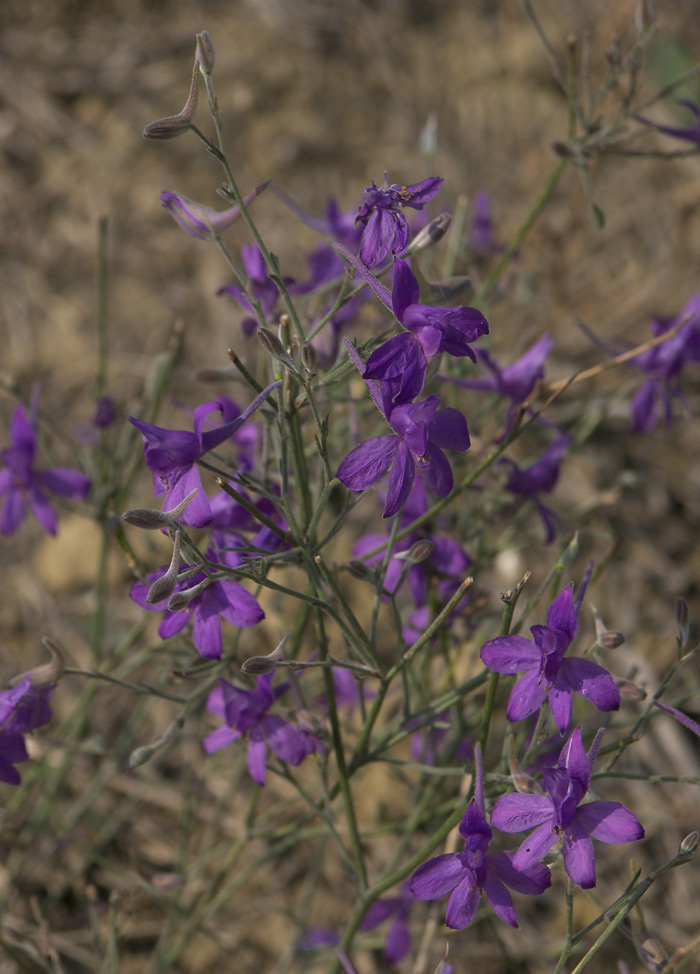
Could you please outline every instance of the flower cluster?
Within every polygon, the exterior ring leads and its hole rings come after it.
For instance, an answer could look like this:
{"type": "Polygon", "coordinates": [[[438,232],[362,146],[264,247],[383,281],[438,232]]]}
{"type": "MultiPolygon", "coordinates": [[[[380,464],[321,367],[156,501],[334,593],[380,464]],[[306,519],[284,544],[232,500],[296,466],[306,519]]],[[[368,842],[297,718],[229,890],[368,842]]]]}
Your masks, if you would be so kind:
{"type": "Polygon", "coordinates": [[[24,735],[46,724],[52,718],[49,702],[55,688],[55,684],[45,685],[36,685],[32,683],[32,677],[30,673],[11,689],[0,691],[0,780],[13,785],[19,785],[21,778],[14,765],[26,761],[28,757],[24,735]]]}

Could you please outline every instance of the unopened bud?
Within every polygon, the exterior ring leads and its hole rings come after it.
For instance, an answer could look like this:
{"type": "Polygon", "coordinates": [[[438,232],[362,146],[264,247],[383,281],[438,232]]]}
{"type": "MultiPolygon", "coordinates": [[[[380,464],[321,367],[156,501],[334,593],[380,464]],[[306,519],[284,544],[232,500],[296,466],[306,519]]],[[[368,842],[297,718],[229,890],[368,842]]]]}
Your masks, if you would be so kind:
{"type": "Polygon", "coordinates": [[[159,119],[147,124],[143,131],[143,137],[153,140],[167,140],[177,137],[189,129],[197,105],[198,91],[197,59],[195,59],[189,95],[185,105],[178,114],[159,119]]]}
{"type": "Polygon", "coordinates": [[[127,770],[127,774],[150,760],[158,749],[152,745],[146,745],[137,748],[131,752],[128,761],[127,770]]]}
{"type": "Polygon", "coordinates": [[[170,565],[167,571],[161,576],[153,582],[146,596],[146,603],[153,604],[162,601],[173,593],[178,577],[181,547],[181,532],[176,530],[173,540],[173,553],[170,565]]]}
{"type": "Polygon", "coordinates": [[[281,341],[270,329],[260,326],[256,332],[258,338],[265,351],[282,364],[293,374],[298,377],[299,373],[296,365],[290,354],[286,351],[281,341]]]}
{"type": "Polygon", "coordinates": [[[434,548],[434,543],[426,539],[415,542],[409,549],[393,554],[396,559],[407,562],[410,564],[417,564],[421,563],[429,558],[434,548]]]}
{"type": "Polygon", "coordinates": [[[252,657],[244,661],[241,667],[242,672],[248,675],[263,675],[274,670],[279,662],[284,656],[284,648],[289,638],[289,634],[287,634],[269,655],[252,657]]]}
{"type": "Polygon", "coordinates": [[[524,771],[519,763],[515,754],[514,740],[510,737],[508,749],[508,758],[509,768],[516,791],[526,794],[542,794],[541,789],[535,779],[524,771]]]}
{"type": "Polygon", "coordinates": [[[408,257],[413,256],[424,251],[437,243],[446,234],[451,222],[451,215],[444,211],[435,218],[416,235],[404,252],[403,256],[408,257]]]}
{"type": "Polygon", "coordinates": [[[694,831],[685,836],[685,837],[680,844],[679,850],[683,855],[692,854],[696,851],[700,837],[700,832],[694,831]]]}
{"type": "Polygon", "coordinates": [[[559,558],[556,566],[558,570],[561,570],[575,559],[579,552],[580,547],[579,540],[579,533],[577,530],[572,539],[562,553],[559,558]]]}
{"type": "Polygon", "coordinates": [[[179,592],[174,593],[168,601],[168,610],[174,612],[187,608],[192,599],[201,594],[211,583],[211,579],[208,577],[197,585],[179,592]]]}
{"type": "Polygon", "coordinates": [[[174,873],[154,873],[146,877],[149,884],[156,892],[167,893],[180,889],[185,885],[186,879],[184,876],[174,873]]]}
{"type": "Polygon", "coordinates": [[[301,348],[301,362],[305,369],[309,374],[314,375],[316,371],[318,358],[316,350],[310,342],[304,341],[301,348]]]}
{"type": "Polygon", "coordinates": [[[631,681],[623,679],[616,681],[621,698],[631,701],[637,702],[645,699],[647,695],[646,691],[631,681]]]}
{"type": "Polygon", "coordinates": [[[452,969],[448,962],[449,952],[449,944],[446,944],[444,953],[443,957],[438,964],[433,974],[444,974],[448,969],[452,969]]]}
{"type": "Polygon", "coordinates": [[[62,652],[56,643],[48,637],[43,637],[41,642],[51,655],[51,660],[41,666],[25,671],[11,679],[8,683],[9,688],[19,684],[29,676],[31,680],[31,685],[35,687],[42,687],[54,685],[63,673],[64,663],[62,652]]]}
{"type": "Polygon", "coordinates": [[[352,559],[346,563],[345,567],[349,574],[357,580],[369,582],[371,584],[375,584],[375,576],[373,571],[363,562],[356,559],[352,559]]]}
{"type": "Polygon", "coordinates": [[[210,76],[214,67],[215,59],[213,45],[207,31],[203,31],[196,35],[197,43],[196,58],[203,76],[210,76]]]}
{"type": "Polygon", "coordinates": [[[613,650],[625,643],[625,635],[619,631],[611,630],[607,630],[600,635],[598,641],[601,648],[607,650],[613,650]]]}
{"type": "Polygon", "coordinates": [[[662,945],[658,939],[649,935],[645,930],[640,934],[633,937],[634,944],[638,955],[643,964],[654,974],[660,974],[667,968],[669,961],[669,957],[662,945]]]}
{"type": "Polygon", "coordinates": [[[174,524],[197,493],[198,488],[194,488],[175,508],[168,511],[159,511],[151,509],[134,509],[126,512],[121,516],[125,522],[142,529],[151,530],[169,528],[174,524]]]}
{"type": "Polygon", "coordinates": [[[683,597],[678,597],[676,601],[674,614],[677,631],[677,640],[679,651],[685,649],[688,642],[689,634],[689,610],[687,602],[683,597]]]}

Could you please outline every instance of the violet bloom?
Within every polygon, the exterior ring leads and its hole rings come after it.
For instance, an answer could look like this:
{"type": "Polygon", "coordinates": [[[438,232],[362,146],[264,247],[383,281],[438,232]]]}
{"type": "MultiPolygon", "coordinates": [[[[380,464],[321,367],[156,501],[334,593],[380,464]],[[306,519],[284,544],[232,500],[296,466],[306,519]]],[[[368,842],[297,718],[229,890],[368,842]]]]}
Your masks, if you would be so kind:
{"type": "Polygon", "coordinates": [[[472,218],[469,230],[469,234],[472,245],[477,252],[485,256],[498,252],[502,249],[498,243],[494,243],[491,196],[486,190],[478,190],[474,195],[472,203],[472,218]]]}
{"type": "Polygon", "coordinates": [[[536,385],[544,376],[544,363],[553,345],[552,339],[546,334],[518,359],[509,365],[502,366],[484,350],[477,350],[477,359],[491,372],[490,376],[480,379],[464,379],[441,376],[441,378],[463,387],[492,392],[510,400],[511,404],[518,405],[525,402],[532,393],[536,385]]]}
{"type": "Polygon", "coordinates": [[[483,313],[474,308],[464,306],[443,308],[421,304],[419,283],[412,271],[409,262],[398,257],[394,257],[394,275],[391,293],[344,248],[337,248],[358,271],[381,301],[392,313],[405,330],[384,343],[372,353],[367,361],[363,375],[364,379],[378,379],[389,384],[395,402],[408,402],[418,395],[423,386],[428,360],[440,353],[445,352],[455,357],[468,357],[476,362],[476,355],[469,345],[490,330],[483,313]]]}
{"type": "Polygon", "coordinates": [[[203,404],[194,410],[194,432],[164,429],[149,423],[129,417],[130,422],[143,434],[145,462],[153,474],[154,496],[168,495],[162,510],[171,511],[195,489],[197,493],[181,517],[182,523],[195,527],[202,527],[211,522],[211,508],[203,488],[196,462],[208,452],[232,437],[279,383],[275,382],[266,388],[243,413],[232,400],[223,396],[203,404]],[[206,432],[204,426],[211,414],[219,411],[224,419],[223,425],[206,432]]]}
{"type": "Polygon", "coordinates": [[[266,757],[268,748],[283,762],[297,767],[308,753],[306,742],[299,730],[279,716],[267,713],[274,704],[289,688],[289,683],[283,683],[273,689],[271,685],[274,673],[256,677],[256,690],[241,689],[220,678],[218,687],[209,694],[207,708],[210,713],[224,718],[225,723],[206,738],[203,743],[205,752],[211,754],[242,737],[248,739],[247,766],[253,780],[262,787],[265,783],[266,757]]]}
{"type": "MultiPolygon", "coordinates": [[[[223,211],[218,211],[173,192],[165,191],[160,194],[161,203],[170,213],[179,225],[192,236],[204,240],[215,240],[221,233],[225,229],[237,221],[240,216],[240,210],[236,205],[223,211]]],[[[247,207],[270,183],[269,179],[263,182],[244,198],[244,202],[247,207]]]]}
{"type": "Polygon", "coordinates": [[[360,207],[356,219],[356,223],[363,224],[364,228],[360,244],[360,258],[367,267],[377,266],[390,252],[396,253],[405,250],[409,241],[409,226],[402,211],[405,206],[418,210],[437,195],[444,181],[441,177],[431,177],[416,184],[405,186],[397,184],[387,185],[387,178],[385,173],[384,185],[378,188],[374,182],[364,191],[367,198],[360,207]]]}
{"type": "Polygon", "coordinates": [[[543,522],[546,534],[546,543],[550,543],[556,535],[556,514],[540,500],[538,494],[552,491],[557,483],[561,465],[567,454],[572,441],[569,435],[561,433],[540,458],[529,467],[522,469],[513,461],[507,458],[500,460],[501,464],[509,466],[511,471],[505,484],[505,489],[518,496],[532,499],[543,522]]]}
{"type": "Polygon", "coordinates": [[[613,678],[602,666],[588,659],[565,656],[578,631],[577,613],[573,600],[573,584],[569,586],[553,600],[547,611],[547,624],[531,626],[534,642],[520,635],[505,635],[486,642],[481,650],[481,659],[489,669],[502,674],[524,673],[512,690],[506,713],[507,719],[514,722],[536,713],[547,698],[557,727],[563,735],[570,724],[573,692],[592,702],[600,710],[606,712],[620,709],[620,694],[613,678]]]}
{"type": "Polygon", "coordinates": [[[9,431],[11,446],[1,451],[0,456],[5,469],[0,469],[0,496],[5,493],[6,497],[0,521],[0,533],[10,535],[18,530],[29,508],[43,528],[51,534],[57,534],[57,520],[55,512],[46,494],[49,493],[73,499],[85,499],[91,488],[91,481],[76,469],[56,468],[40,471],[33,468],[38,445],[36,430],[37,425],[36,406],[32,410],[31,420],[22,404],[17,407],[10,424],[9,431]]]}
{"type": "Polygon", "coordinates": [[[688,100],[680,99],[676,103],[688,110],[694,115],[694,124],[688,128],[683,128],[671,127],[660,124],[640,116],[635,116],[636,119],[646,125],[660,132],[682,140],[691,142],[700,148],[700,110],[697,105],[688,100]]]}
{"type": "Polygon", "coordinates": [[[55,688],[55,684],[44,686],[33,685],[30,673],[14,687],[0,692],[0,780],[9,784],[19,785],[21,778],[14,765],[26,761],[28,757],[24,735],[45,724],[51,719],[49,699],[55,688]]]}
{"type": "MultiPolygon", "coordinates": [[[[441,399],[433,395],[416,403],[395,405],[385,395],[381,397],[373,383],[368,383],[369,392],[394,433],[369,439],[354,449],[342,460],[337,473],[338,479],[353,491],[365,490],[380,482],[390,471],[384,517],[390,517],[397,513],[409,496],[414,482],[416,465],[426,486],[441,497],[446,497],[453,488],[452,470],[442,448],[464,451],[469,448],[470,442],[466,420],[456,409],[437,409],[441,399]]],[[[356,365],[362,370],[362,363],[353,347],[346,341],[348,350],[356,365]]]]}
{"type": "Polygon", "coordinates": [[[483,894],[499,918],[513,927],[517,927],[517,917],[509,889],[528,895],[539,895],[552,884],[549,868],[536,862],[531,863],[525,868],[519,868],[514,864],[515,853],[502,851],[487,853],[493,833],[486,821],[480,748],[476,748],[476,783],[475,796],[470,802],[458,829],[465,842],[464,850],[459,853],[444,854],[430,860],[413,873],[410,882],[410,889],[414,896],[423,900],[433,900],[450,893],[446,914],[446,925],[453,929],[463,929],[473,921],[483,894]]]}
{"type": "MultiPolygon", "coordinates": [[[[191,621],[193,628],[192,636],[195,647],[203,657],[217,659],[222,655],[222,618],[234,627],[245,628],[254,626],[264,618],[264,613],[254,596],[247,591],[242,584],[231,579],[220,578],[204,586],[202,591],[190,600],[185,608],[174,611],[167,609],[167,603],[173,594],[187,591],[206,581],[207,575],[203,571],[192,574],[190,565],[184,565],[178,574],[187,576],[177,582],[174,589],[167,598],[155,603],[145,601],[151,585],[167,571],[167,565],[132,586],[129,597],[140,606],[150,611],[166,611],[157,633],[163,639],[169,638],[184,630],[191,621]]],[[[209,561],[218,561],[231,568],[241,564],[241,558],[232,552],[223,552],[219,555],[212,548],[206,553],[209,561]]]]}
{"type": "MultiPolygon", "coordinates": [[[[276,284],[269,278],[267,265],[261,251],[256,243],[242,245],[241,250],[243,265],[250,284],[250,293],[259,303],[264,320],[270,322],[273,317],[273,312],[279,296],[279,290],[276,284]]],[[[221,286],[217,291],[217,295],[226,294],[234,298],[237,302],[249,315],[240,323],[245,335],[250,336],[256,331],[258,324],[254,309],[245,291],[234,285],[221,286]]],[[[285,285],[291,283],[292,278],[284,278],[285,285]]]]}
{"type": "Polygon", "coordinates": [[[409,914],[415,898],[411,894],[409,883],[403,883],[400,896],[381,898],[375,901],[365,915],[358,929],[363,932],[373,930],[392,917],[393,922],[387,934],[384,949],[384,957],[388,963],[399,963],[408,953],[411,947],[411,935],[409,923],[409,914]]]}
{"type": "Polygon", "coordinates": [[[526,870],[543,858],[559,838],[563,838],[563,857],[565,870],[572,881],[583,888],[592,888],[596,882],[594,850],[591,837],[609,844],[635,841],[644,837],[644,830],[635,816],[617,801],[596,801],[580,804],[589,789],[592,766],[600,739],[599,735],[586,756],[579,726],[562,749],[556,768],[545,768],[542,773],[546,795],[511,793],[496,800],[491,816],[492,824],[501,831],[515,833],[536,827],[529,837],[524,840],[513,860],[514,867],[526,870]]]}
{"type": "Polygon", "coordinates": [[[675,327],[684,319],[689,318],[675,336],[629,360],[629,364],[648,374],[649,378],[640,387],[633,400],[631,432],[649,432],[658,424],[660,404],[663,410],[665,425],[669,426],[672,420],[672,397],[683,398],[676,379],[688,362],[700,362],[700,295],[694,295],[688,301],[677,318],[669,320],[653,320],[650,327],[655,336],[661,335],[675,327]]]}

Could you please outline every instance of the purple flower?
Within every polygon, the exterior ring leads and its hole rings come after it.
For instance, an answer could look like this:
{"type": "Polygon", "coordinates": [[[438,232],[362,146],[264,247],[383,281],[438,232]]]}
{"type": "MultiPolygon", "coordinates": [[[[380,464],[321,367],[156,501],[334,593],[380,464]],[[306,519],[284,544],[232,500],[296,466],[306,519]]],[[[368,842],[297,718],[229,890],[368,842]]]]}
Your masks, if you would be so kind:
{"type": "Polygon", "coordinates": [[[76,469],[54,468],[42,471],[35,470],[34,463],[37,450],[36,419],[36,404],[29,419],[24,406],[19,404],[9,426],[11,446],[1,451],[0,456],[5,469],[0,469],[0,496],[5,493],[6,497],[0,521],[0,532],[5,535],[11,535],[19,528],[29,508],[45,530],[56,535],[57,527],[56,514],[47,496],[47,492],[63,497],[78,499],[85,499],[91,488],[91,481],[76,469]]]}
{"type": "Polygon", "coordinates": [[[378,379],[389,384],[395,402],[408,402],[420,393],[423,386],[428,360],[440,353],[445,352],[455,357],[469,357],[476,362],[476,355],[469,345],[490,330],[483,313],[474,308],[464,306],[444,308],[421,304],[419,283],[412,271],[409,262],[398,257],[394,257],[394,275],[391,293],[344,248],[337,248],[358,271],[379,298],[406,330],[385,342],[370,355],[363,373],[364,379],[378,379]]]}
{"type": "MultiPolygon", "coordinates": [[[[395,405],[385,396],[381,397],[371,383],[368,387],[375,402],[394,432],[367,440],[347,454],[338,468],[337,478],[351,490],[361,491],[377,484],[390,471],[386,503],[383,516],[390,517],[397,513],[409,496],[415,477],[416,464],[427,487],[441,497],[447,496],[453,488],[452,470],[442,448],[465,451],[470,445],[466,420],[456,409],[437,409],[441,399],[433,395],[416,403],[395,405]]],[[[346,342],[351,356],[361,370],[361,362],[354,349],[346,342]]]]}
{"type": "MultiPolygon", "coordinates": [[[[237,205],[223,211],[218,211],[173,192],[163,191],[160,197],[161,203],[168,210],[179,225],[191,235],[201,240],[214,240],[225,229],[236,221],[240,216],[240,211],[237,205]]],[[[250,194],[243,199],[246,207],[271,183],[268,179],[255,188],[250,194]]]]}
{"type": "Polygon", "coordinates": [[[515,833],[536,827],[534,832],[523,842],[514,857],[513,866],[519,869],[528,869],[545,855],[559,838],[563,839],[564,867],[571,880],[583,888],[592,888],[596,882],[594,851],[591,837],[610,844],[639,840],[644,836],[644,830],[636,817],[617,801],[596,801],[580,804],[589,789],[591,770],[601,735],[596,740],[586,756],[579,726],[561,751],[557,767],[543,769],[545,795],[507,794],[496,800],[491,817],[492,824],[501,831],[515,833]]]}
{"type": "Polygon", "coordinates": [[[472,245],[477,252],[485,256],[499,252],[502,248],[494,242],[491,197],[486,190],[478,190],[474,195],[472,203],[473,214],[469,232],[472,245]]]}
{"type": "Polygon", "coordinates": [[[382,898],[375,901],[365,915],[358,929],[362,931],[368,931],[373,930],[387,920],[393,917],[393,922],[387,934],[384,949],[384,957],[388,963],[399,963],[409,952],[411,945],[411,934],[409,924],[409,913],[414,900],[408,883],[403,883],[400,896],[382,898]]]}
{"type": "Polygon", "coordinates": [[[561,433],[540,458],[529,467],[522,469],[512,460],[505,458],[498,462],[510,467],[511,471],[505,485],[505,489],[516,495],[532,499],[545,526],[546,543],[550,543],[555,537],[556,514],[539,499],[539,493],[552,491],[558,479],[561,465],[571,445],[571,436],[561,433]]]}
{"type": "Polygon", "coordinates": [[[489,854],[488,849],[493,833],[486,820],[484,800],[480,748],[476,749],[476,785],[475,796],[470,802],[458,829],[465,842],[464,851],[437,856],[417,869],[410,879],[410,889],[414,896],[423,900],[433,900],[450,893],[446,914],[446,926],[461,930],[473,921],[483,894],[499,918],[513,927],[517,927],[517,919],[512,899],[508,888],[526,895],[539,895],[552,884],[549,868],[536,862],[531,863],[525,868],[518,868],[514,861],[515,853],[500,851],[489,854]]]}
{"type": "Polygon", "coordinates": [[[289,683],[284,683],[273,689],[271,685],[273,673],[257,677],[255,690],[242,689],[221,678],[218,686],[208,697],[207,708],[210,713],[224,718],[225,723],[203,741],[206,754],[211,754],[243,736],[248,740],[247,765],[252,778],[261,786],[265,785],[266,757],[268,748],[282,761],[295,766],[299,765],[308,752],[304,737],[298,729],[280,717],[267,712],[289,687],[289,683]]]}
{"type": "Polygon", "coordinates": [[[385,173],[384,185],[378,188],[374,182],[364,191],[367,198],[360,207],[355,222],[364,225],[360,246],[360,258],[367,267],[377,266],[390,252],[394,253],[404,251],[409,241],[409,226],[401,209],[408,207],[419,210],[437,195],[444,181],[441,177],[432,177],[406,187],[398,184],[387,185],[387,178],[385,173]]]}
{"type": "Polygon", "coordinates": [[[130,422],[143,434],[145,462],[153,474],[154,496],[168,495],[163,510],[172,510],[196,488],[197,493],[181,517],[182,523],[195,527],[202,527],[211,522],[211,510],[209,501],[204,492],[196,462],[206,453],[232,437],[279,383],[275,382],[266,388],[243,413],[233,401],[223,396],[203,404],[194,410],[194,432],[164,429],[149,423],[129,417],[130,422]],[[219,411],[224,419],[224,424],[208,432],[203,429],[210,414],[219,411]]]}
{"type": "Polygon", "coordinates": [[[689,110],[694,115],[694,124],[689,128],[681,128],[671,127],[659,124],[640,116],[635,116],[636,119],[644,124],[670,136],[694,143],[700,147],[700,110],[697,105],[690,101],[678,99],[677,104],[689,110]]]}
{"type": "Polygon", "coordinates": [[[637,392],[632,403],[631,432],[649,432],[656,426],[659,418],[659,405],[662,404],[665,423],[668,427],[672,419],[672,397],[683,398],[677,383],[677,378],[688,361],[700,362],[700,294],[690,298],[677,318],[669,320],[655,320],[650,323],[653,335],[658,336],[677,326],[685,318],[689,318],[675,336],[629,360],[629,364],[650,375],[637,392]]]}
{"type": "Polygon", "coordinates": [[[479,362],[484,364],[491,373],[489,377],[481,379],[461,379],[443,376],[442,378],[464,387],[492,392],[509,400],[516,405],[525,402],[534,390],[535,386],[544,376],[544,363],[553,345],[552,339],[546,334],[515,362],[503,367],[485,351],[478,350],[477,355],[479,362]]]}
{"type": "Polygon", "coordinates": [[[44,686],[33,685],[31,674],[29,674],[14,687],[0,692],[0,780],[9,784],[19,785],[21,778],[14,765],[29,759],[23,735],[47,723],[51,718],[49,699],[55,688],[55,684],[44,686]]]}
{"type": "Polygon", "coordinates": [[[563,735],[570,724],[573,692],[591,701],[601,711],[619,710],[620,694],[613,678],[603,667],[588,659],[564,656],[577,634],[578,626],[577,615],[572,596],[573,585],[569,585],[550,605],[547,612],[547,625],[537,625],[530,627],[534,642],[519,635],[509,635],[498,637],[485,643],[481,650],[481,659],[487,667],[496,672],[507,674],[524,672],[512,690],[506,713],[508,721],[518,721],[537,712],[547,697],[557,727],[563,735]]]}
{"type": "MultiPolygon", "coordinates": [[[[208,577],[204,571],[192,573],[192,566],[186,565],[180,569],[180,576],[184,575],[167,598],[155,603],[146,602],[150,586],[168,570],[165,566],[131,587],[130,598],[143,608],[152,611],[166,611],[157,633],[164,640],[184,630],[191,621],[193,625],[192,639],[197,650],[204,657],[217,659],[221,657],[222,647],[221,618],[236,627],[245,628],[254,626],[264,618],[264,613],[257,601],[239,582],[223,578],[212,581],[190,600],[185,608],[174,611],[167,609],[167,603],[173,594],[187,591],[206,581],[208,577]]],[[[241,562],[240,557],[230,552],[223,552],[219,558],[221,563],[230,567],[237,567],[241,562]]],[[[207,553],[208,560],[217,561],[216,552],[211,548],[207,553]]]]}
{"type": "Polygon", "coordinates": [[[280,198],[301,220],[314,229],[350,246],[355,249],[360,240],[363,230],[356,226],[355,209],[342,213],[335,198],[331,196],[327,197],[326,213],[325,218],[318,218],[308,213],[283,191],[274,186],[274,191],[280,198]]]}
{"type": "MultiPolygon", "coordinates": [[[[249,289],[251,296],[259,302],[262,314],[266,321],[271,321],[274,309],[279,296],[279,290],[276,284],[269,278],[267,265],[261,251],[256,243],[242,245],[241,251],[244,268],[249,281],[249,289]]],[[[227,294],[234,298],[243,309],[250,315],[242,320],[241,326],[245,334],[249,336],[255,332],[258,326],[258,321],[255,315],[255,311],[245,291],[234,285],[221,286],[217,291],[217,295],[227,294]]],[[[285,284],[291,283],[292,278],[284,278],[285,284]]]]}

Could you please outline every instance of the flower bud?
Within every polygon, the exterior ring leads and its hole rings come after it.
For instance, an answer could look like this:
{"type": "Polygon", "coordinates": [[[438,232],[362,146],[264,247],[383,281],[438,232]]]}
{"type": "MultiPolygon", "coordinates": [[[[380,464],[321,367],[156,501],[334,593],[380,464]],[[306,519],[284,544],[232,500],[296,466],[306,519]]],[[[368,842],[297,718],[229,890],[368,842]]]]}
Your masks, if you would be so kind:
{"type": "Polygon", "coordinates": [[[180,531],[176,531],[173,540],[173,553],[170,565],[167,571],[161,576],[153,582],[146,596],[146,603],[151,604],[158,603],[171,595],[177,582],[180,561],[181,541],[182,536],[180,531]]]}
{"type": "Polygon", "coordinates": [[[195,59],[189,95],[185,105],[178,114],[159,119],[147,124],[143,131],[143,137],[160,141],[172,139],[182,134],[189,129],[197,105],[198,91],[197,59],[195,59]]]}
{"type": "Polygon", "coordinates": [[[314,375],[316,371],[318,358],[316,350],[310,342],[304,341],[301,348],[301,362],[305,369],[310,375],[314,375]]]}
{"type": "Polygon", "coordinates": [[[687,646],[689,635],[689,610],[687,602],[683,597],[677,597],[674,616],[677,629],[677,640],[679,651],[683,650],[687,646]]]}
{"type": "Polygon", "coordinates": [[[207,31],[203,31],[196,35],[197,44],[196,55],[196,59],[203,76],[210,76],[213,70],[215,59],[213,46],[207,31]]]}
{"type": "Polygon", "coordinates": [[[276,668],[277,663],[284,657],[284,648],[289,638],[289,634],[287,634],[273,651],[269,654],[265,656],[257,656],[246,659],[241,666],[241,671],[248,675],[263,675],[272,671],[276,668]]]}
{"type": "Polygon", "coordinates": [[[375,574],[365,563],[357,559],[351,559],[346,563],[345,568],[352,577],[358,580],[367,582],[373,585],[375,584],[375,574]]]}
{"type": "Polygon", "coordinates": [[[680,844],[679,851],[685,855],[694,853],[698,845],[700,838],[700,832],[696,831],[693,831],[684,838],[680,844]]]}
{"type": "Polygon", "coordinates": [[[451,215],[444,211],[435,218],[417,234],[403,253],[403,257],[410,257],[426,250],[438,242],[446,234],[451,222],[451,215]]]}
{"type": "Polygon", "coordinates": [[[201,594],[211,583],[211,578],[207,577],[197,585],[179,592],[174,593],[169,600],[167,607],[169,611],[178,611],[187,608],[192,599],[201,594]]]}
{"type": "Polygon", "coordinates": [[[194,488],[175,508],[168,511],[159,511],[151,509],[134,509],[126,512],[121,516],[125,522],[142,529],[151,530],[169,528],[174,524],[197,493],[198,488],[194,488]]]}
{"type": "Polygon", "coordinates": [[[412,565],[421,563],[429,558],[434,548],[434,543],[426,539],[415,542],[409,549],[393,554],[396,559],[407,562],[412,565]]]}
{"type": "Polygon", "coordinates": [[[645,699],[647,695],[646,691],[631,681],[623,679],[615,681],[621,698],[631,701],[637,702],[645,699]]]}
{"type": "Polygon", "coordinates": [[[620,631],[608,630],[601,634],[598,641],[601,648],[607,650],[613,650],[624,644],[626,637],[620,631]]]}

